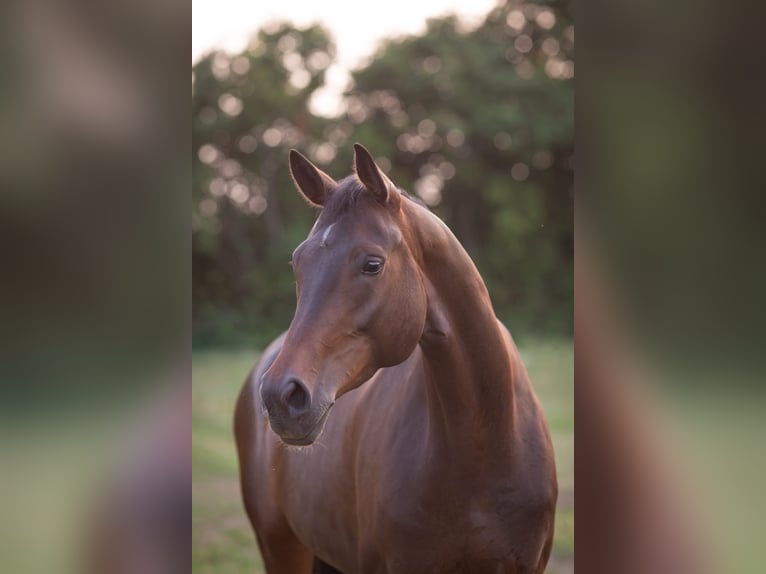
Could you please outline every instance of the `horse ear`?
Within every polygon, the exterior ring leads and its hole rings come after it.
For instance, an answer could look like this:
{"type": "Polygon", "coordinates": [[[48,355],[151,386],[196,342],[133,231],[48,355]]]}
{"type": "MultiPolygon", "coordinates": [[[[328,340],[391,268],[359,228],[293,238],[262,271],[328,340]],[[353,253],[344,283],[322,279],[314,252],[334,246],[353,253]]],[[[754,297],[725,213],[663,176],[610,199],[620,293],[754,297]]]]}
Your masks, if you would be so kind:
{"type": "Polygon", "coordinates": [[[312,205],[316,207],[323,207],[328,197],[330,192],[336,183],[331,177],[316,167],[304,156],[294,149],[291,149],[289,155],[289,163],[291,175],[298,189],[307,201],[312,205]]]}
{"type": "Polygon", "coordinates": [[[400,194],[393,183],[380,169],[367,149],[359,143],[355,143],[354,148],[355,154],[354,165],[357,176],[367,189],[371,191],[380,202],[395,207],[399,206],[400,198],[400,194]]]}

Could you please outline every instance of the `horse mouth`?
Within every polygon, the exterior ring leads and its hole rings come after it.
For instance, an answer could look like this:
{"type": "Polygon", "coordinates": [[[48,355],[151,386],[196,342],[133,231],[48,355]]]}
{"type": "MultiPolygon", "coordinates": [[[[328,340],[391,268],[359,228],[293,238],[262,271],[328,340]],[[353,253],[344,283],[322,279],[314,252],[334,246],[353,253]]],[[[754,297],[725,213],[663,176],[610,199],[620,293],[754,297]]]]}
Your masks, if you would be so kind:
{"type": "Polygon", "coordinates": [[[330,411],[334,403],[330,403],[310,429],[306,434],[298,438],[291,436],[278,433],[282,442],[290,446],[307,446],[312,444],[322,434],[330,411]]]}

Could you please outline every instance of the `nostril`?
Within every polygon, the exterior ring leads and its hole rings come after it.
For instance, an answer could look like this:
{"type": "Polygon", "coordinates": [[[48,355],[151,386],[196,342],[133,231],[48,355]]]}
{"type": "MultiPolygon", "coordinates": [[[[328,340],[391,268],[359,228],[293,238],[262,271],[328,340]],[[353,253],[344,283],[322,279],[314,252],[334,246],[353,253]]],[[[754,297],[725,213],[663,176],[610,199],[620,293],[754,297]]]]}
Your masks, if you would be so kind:
{"type": "Polygon", "coordinates": [[[299,381],[291,378],[285,385],[282,395],[283,402],[288,405],[289,409],[295,414],[299,414],[307,410],[309,405],[309,395],[307,390],[303,384],[299,381]]]}

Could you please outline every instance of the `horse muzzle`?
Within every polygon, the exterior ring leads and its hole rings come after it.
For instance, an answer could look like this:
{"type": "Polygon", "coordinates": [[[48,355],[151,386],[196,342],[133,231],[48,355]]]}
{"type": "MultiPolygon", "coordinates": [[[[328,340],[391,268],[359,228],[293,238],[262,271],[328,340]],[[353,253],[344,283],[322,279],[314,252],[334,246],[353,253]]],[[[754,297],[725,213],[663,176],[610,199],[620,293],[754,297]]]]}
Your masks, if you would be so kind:
{"type": "Polygon", "coordinates": [[[260,393],[262,402],[267,411],[270,425],[272,429],[286,444],[303,446],[312,444],[322,433],[330,410],[333,405],[333,401],[312,401],[312,396],[307,386],[298,377],[286,377],[279,381],[268,380],[265,376],[262,381],[260,393]]]}

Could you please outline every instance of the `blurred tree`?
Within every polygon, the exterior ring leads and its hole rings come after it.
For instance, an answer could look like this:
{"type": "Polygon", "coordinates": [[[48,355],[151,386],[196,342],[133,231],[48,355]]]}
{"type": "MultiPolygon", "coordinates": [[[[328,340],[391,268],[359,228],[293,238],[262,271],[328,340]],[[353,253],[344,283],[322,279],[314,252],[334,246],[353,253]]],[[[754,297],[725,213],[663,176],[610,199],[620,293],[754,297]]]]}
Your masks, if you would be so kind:
{"type": "Polygon", "coordinates": [[[325,73],[334,60],[334,47],[328,33],[318,26],[301,29],[283,23],[261,31],[242,54],[211,53],[193,68],[193,311],[195,344],[248,341],[261,346],[287,326],[294,308],[293,279],[287,263],[292,249],[307,235],[312,214],[292,188],[287,167],[287,149],[295,146],[335,177],[349,172],[352,141],[364,142],[400,186],[416,194],[444,218],[475,259],[489,287],[498,313],[515,331],[571,333],[573,277],[573,26],[567,3],[510,2],[494,9],[480,26],[470,31],[453,15],[429,21],[425,34],[386,42],[367,66],[355,72],[345,100],[346,111],[340,118],[323,118],[311,113],[310,101],[323,85],[325,73]]]}
{"type": "Polygon", "coordinates": [[[455,16],[430,21],[425,35],[391,41],[382,47],[370,65],[354,74],[355,87],[350,93],[350,118],[359,125],[355,137],[391,161],[394,180],[408,185],[442,216],[474,258],[490,289],[498,314],[517,328],[571,332],[573,280],[573,65],[574,31],[566,3],[510,2],[492,11],[480,27],[466,33],[455,16]]]}
{"type": "Polygon", "coordinates": [[[327,121],[309,113],[309,97],[324,83],[324,75],[336,52],[328,32],[319,26],[300,29],[284,24],[259,32],[244,52],[236,56],[214,51],[193,67],[193,182],[192,229],[194,342],[198,343],[231,342],[246,337],[261,345],[273,335],[278,325],[284,328],[294,301],[292,294],[292,274],[287,264],[292,250],[310,225],[311,212],[292,189],[287,164],[287,148],[310,149],[312,158],[322,165],[330,158],[321,143],[327,121]]]}

